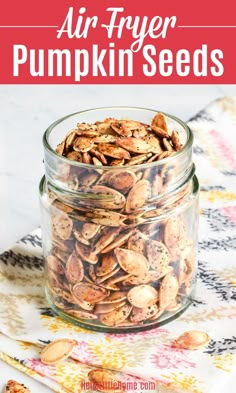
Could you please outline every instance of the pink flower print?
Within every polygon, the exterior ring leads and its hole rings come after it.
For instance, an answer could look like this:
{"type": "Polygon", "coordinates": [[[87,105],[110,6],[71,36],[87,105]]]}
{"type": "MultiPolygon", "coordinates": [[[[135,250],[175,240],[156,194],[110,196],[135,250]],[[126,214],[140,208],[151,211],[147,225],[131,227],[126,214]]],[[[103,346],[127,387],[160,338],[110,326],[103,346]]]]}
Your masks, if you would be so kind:
{"type": "Polygon", "coordinates": [[[30,358],[32,359],[25,359],[23,362],[27,367],[31,369],[44,376],[53,375],[55,371],[55,366],[51,365],[46,365],[42,363],[39,359],[34,359],[30,358]]]}
{"type": "Polygon", "coordinates": [[[234,150],[225,139],[222,135],[222,132],[219,132],[215,130],[210,130],[209,133],[213,138],[214,144],[220,153],[222,157],[222,161],[224,162],[224,167],[227,165],[230,169],[235,170],[236,170],[236,165],[235,152],[234,150]]]}
{"type": "Polygon", "coordinates": [[[196,364],[188,360],[188,356],[185,350],[177,349],[167,345],[161,345],[156,348],[155,353],[154,353],[150,356],[150,360],[153,365],[160,369],[165,369],[172,368],[176,369],[181,368],[195,368],[196,364]]]}
{"type": "Polygon", "coordinates": [[[79,341],[71,356],[71,358],[72,358],[86,364],[91,364],[93,361],[93,357],[88,348],[88,343],[82,340],[83,341],[79,341]]]}
{"type": "Polygon", "coordinates": [[[228,218],[231,222],[236,223],[236,207],[232,206],[229,206],[222,209],[223,212],[228,218]]]}

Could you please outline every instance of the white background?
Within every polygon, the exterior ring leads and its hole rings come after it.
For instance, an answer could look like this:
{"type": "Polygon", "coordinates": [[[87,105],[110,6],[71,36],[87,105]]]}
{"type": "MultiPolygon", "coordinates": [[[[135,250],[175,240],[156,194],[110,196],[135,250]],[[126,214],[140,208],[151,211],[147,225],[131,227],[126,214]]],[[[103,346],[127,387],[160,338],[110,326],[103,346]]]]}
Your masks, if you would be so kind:
{"type": "MultiPolygon", "coordinates": [[[[94,107],[123,105],[144,107],[168,112],[186,121],[211,101],[225,95],[236,95],[236,85],[119,85],[34,85],[12,85],[0,85],[0,252],[9,247],[21,237],[39,225],[38,185],[43,173],[43,160],[42,137],[46,128],[57,119],[67,114],[94,107]]],[[[15,378],[31,387],[33,392],[45,393],[49,391],[32,380],[0,362],[0,392],[8,378],[15,378]]]]}

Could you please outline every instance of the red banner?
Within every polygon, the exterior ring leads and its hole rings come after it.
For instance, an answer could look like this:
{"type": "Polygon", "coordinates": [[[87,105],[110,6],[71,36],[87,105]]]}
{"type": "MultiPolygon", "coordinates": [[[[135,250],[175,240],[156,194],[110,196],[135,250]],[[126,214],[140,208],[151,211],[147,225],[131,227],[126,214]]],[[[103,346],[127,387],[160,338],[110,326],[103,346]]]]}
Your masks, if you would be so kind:
{"type": "Polygon", "coordinates": [[[29,0],[9,1],[0,5],[0,83],[15,84],[155,84],[236,84],[236,57],[235,53],[236,29],[235,5],[232,0],[227,0],[222,4],[201,0],[190,2],[186,0],[157,2],[156,0],[141,2],[114,0],[49,1],[43,0],[39,2],[29,0]]]}

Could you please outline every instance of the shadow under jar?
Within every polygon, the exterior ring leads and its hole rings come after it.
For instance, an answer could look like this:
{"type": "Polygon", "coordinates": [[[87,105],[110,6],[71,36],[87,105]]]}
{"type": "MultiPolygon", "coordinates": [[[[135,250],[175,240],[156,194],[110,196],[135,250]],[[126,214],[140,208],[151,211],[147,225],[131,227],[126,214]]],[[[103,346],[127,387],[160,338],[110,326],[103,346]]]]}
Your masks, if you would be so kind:
{"type": "Polygon", "coordinates": [[[72,114],[57,121],[47,129],[44,136],[45,174],[40,184],[43,248],[45,263],[46,295],[50,305],[55,312],[68,321],[89,329],[109,332],[140,331],[159,326],[176,318],[191,304],[196,281],[197,264],[198,201],[199,187],[192,158],[193,133],[186,124],[173,116],[165,114],[169,130],[177,130],[183,145],[181,150],[166,158],[151,163],[129,166],[99,166],[72,161],[56,153],[55,149],[64,138],[67,132],[75,127],[77,123],[94,123],[105,118],[130,119],[149,124],[157,112],[149,109],[121,107],[113,107],[88,110],[72,114]]]}

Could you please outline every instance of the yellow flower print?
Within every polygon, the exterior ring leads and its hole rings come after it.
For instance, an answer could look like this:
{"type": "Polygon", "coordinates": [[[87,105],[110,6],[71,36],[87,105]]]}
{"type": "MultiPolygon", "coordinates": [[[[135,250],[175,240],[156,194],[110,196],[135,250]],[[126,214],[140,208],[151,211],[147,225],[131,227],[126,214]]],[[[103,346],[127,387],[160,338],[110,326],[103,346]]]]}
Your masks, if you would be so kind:
{"type": "Polygon", "coordinates": [[[41,315],[39,319],[44,320],[43,326],[46,326],[50,332],[56,333],[63,329],[66,330],[70,331],[68,332],[80,333],[95,334],[95,332],[87,330],[78,326],[76,326],[65,321],[58,317],[52,317],[45,315],[41,315]]]}
{"type": "Polygon", "coordinates": [[[209,202],[214,202],[218,200],[224,201],[226,202],[235,201],[236,199],[236,194],[235,194],[231,192],[215,190],[213,191],[201,191],[201,195],[204,197],[206,197],[209,202]]]}
{"type": "Polygon", "coordinates": [[[27,351],[28,349],[35,348],[35,344],[29,343],[31,342],[18,341],[18,343],[21,349],[24,349],[22,350],[27,351]]]}
{"type": "Polygon", "coordinates": [[[117,370],[121,370],[124,366],[133,367],[137,364],[134,353],[133,355],[133,351],[128,351],[126,345],[122,343],[116,342],[115,343],[111,340],[109,338],[105,338],[98,343],[88,344],[88,350],[93,356],[96,363],[100,363],[98,364],[102,367],[117,370]]]}
{"type": "Polygon", "coordinates": [[[6,354],[4,353],[0,353],[0,359],[2,360],[6,363],[10,365],[28,375],[33,377],[37,375],[37,372],[27,367],[21,363],[12,358],[6,354]]]}
{"type": "Polygon", "coordinates": [[[199,382],[194,376],[188,375],[183,374],[185,373],[180,372],[178,373],[172,373],[169,375],[162,375],[160,376],[169,380],[168,387],[177,389],[175,388],[181,389],[181,392],[185,392],[198,393],[203,393],[203,391],[199,386],[199,382]]]}
{"type": "Polygon", "coordinates": [[[236,356],[236,355],[228,353],[227,353],[225,354],[224,354],[212,356],[210,358],[215,367],[222,370],[230,373],[233,372],[233,368],[235,364],[236,356]]]}
{"type": "Polygon", "coordinates": [[[77,393],[80,393],[81,391],[82,382],[87,378],[87,375],[88,371],[86,366],[84,367],[75,361],[69,359],[65,362],[56,364],[56,369],[53,376],[58,383],[67,389],[77,393]]]}

